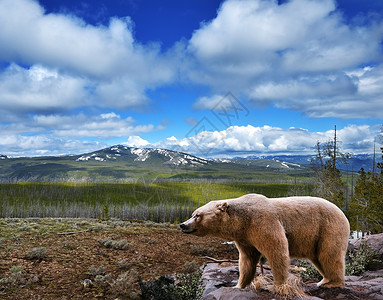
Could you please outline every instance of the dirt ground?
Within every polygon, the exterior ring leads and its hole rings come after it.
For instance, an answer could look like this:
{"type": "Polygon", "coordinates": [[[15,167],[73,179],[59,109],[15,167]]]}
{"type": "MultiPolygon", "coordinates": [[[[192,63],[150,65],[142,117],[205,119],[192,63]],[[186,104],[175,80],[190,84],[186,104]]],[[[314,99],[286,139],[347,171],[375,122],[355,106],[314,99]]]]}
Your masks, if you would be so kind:
{"type": "Polygon", "coordinates": [[[225,244],[223,240],[207,237],[201,238],[180,233],[176,225],[166,224],[144,223],[129,221],[103,221],[79,219],[0,219],[0,299],[29,299],[137,299],[140,292],[137,281],[139,277],[144,281],[156,279],[160,276],[177,273],[183,273],[204,264],[206,255],[218,259],[238,259],[238,254],[233,245],[225,244]],[[35,248],[41,248],[34,251],[30,251],[35,248]]]}

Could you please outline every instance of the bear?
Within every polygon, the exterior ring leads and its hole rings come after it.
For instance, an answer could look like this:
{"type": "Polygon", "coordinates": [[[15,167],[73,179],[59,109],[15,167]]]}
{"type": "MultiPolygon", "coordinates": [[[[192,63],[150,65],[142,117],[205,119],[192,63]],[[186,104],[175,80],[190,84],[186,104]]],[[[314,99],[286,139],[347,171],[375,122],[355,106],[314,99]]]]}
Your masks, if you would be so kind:
{"type": "Polygon", "coordinates": [[[191,218],[179,225],[183,233],[199,236],[212,236],[234,241],[239,253],[239,278],[237,288],[245,288],[253,282],[256,274],[256,266],[262,254],[266,257],[272,270],[274,291],[281,294],[287,282],[290,258],[301,258],[310,260],[323,277],[317,286],[330,287],[338,287],[344,285],[345,259],[350,231],[349,223],[346,217],[338,207],[325,199],[307,196],[301,196],[277,198],[271,198],[258,194],[248,194],[238,198],[212,201],[194,211],[191,218]]]}

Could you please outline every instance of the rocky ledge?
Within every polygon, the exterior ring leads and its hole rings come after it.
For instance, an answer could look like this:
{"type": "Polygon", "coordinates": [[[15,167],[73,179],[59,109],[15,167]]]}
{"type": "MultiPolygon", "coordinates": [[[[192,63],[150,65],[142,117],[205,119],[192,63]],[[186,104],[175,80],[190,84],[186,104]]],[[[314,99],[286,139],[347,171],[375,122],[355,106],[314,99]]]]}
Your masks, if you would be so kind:
{"type": "MultiPolygon", "coordinates": [[[[304,284],[303,289],[307,296],[302,298],[302,297],[296,299],[312,300],[317,299],[346,299],[350,300],[359,299],[374,299],[383,300],[383,266],[378,262],[368,267],[372,271],[367,271],[359,276],[346,276],[346,286],[337,288],[324,288],[318,287],[313,282],[304,284]]],[[[239,272],[238,265],[231,263],[225,263],[221,264],[215,263],[208,263],[202,275],[205,287],[202,300],[235,300],[258,299],[287,299],[278,296],[267,291],[250,289],[239,289],[233,288],[237,283],[239,272]]],[[[374,249],[376,254],[375,258],[383,262],[383,234],[367,236],[364,241],[374,249]]],[[[359,248],[361,244],[361,239],[350,240],[349,250],[355,253],[359,248]]]]}

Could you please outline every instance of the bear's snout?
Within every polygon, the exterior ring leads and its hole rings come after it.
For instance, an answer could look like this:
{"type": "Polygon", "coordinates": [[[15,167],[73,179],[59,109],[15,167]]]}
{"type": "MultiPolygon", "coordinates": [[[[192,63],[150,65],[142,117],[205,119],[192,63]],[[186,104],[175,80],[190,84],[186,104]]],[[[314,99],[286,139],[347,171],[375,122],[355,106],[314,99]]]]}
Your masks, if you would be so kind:
{"type": "Polygon", "coordinates": [[[196,231],[197,229],[193,226],[193,222],[190,220],[189,220],[185,222],[180,224],[179,226],[180,226],[182,233],[192,233],[196,231]]]}

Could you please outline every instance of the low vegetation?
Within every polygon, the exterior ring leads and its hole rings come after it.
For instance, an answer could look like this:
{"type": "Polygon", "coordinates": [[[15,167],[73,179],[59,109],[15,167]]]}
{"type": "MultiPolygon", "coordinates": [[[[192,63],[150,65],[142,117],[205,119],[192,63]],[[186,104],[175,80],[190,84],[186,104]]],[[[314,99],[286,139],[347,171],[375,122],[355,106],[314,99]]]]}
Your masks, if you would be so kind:
{"type": "Polygon", "coordinates": [[[42,217],[98,218],[106,221],[111,218],[142,220],[150,220],[154,222],[178,222],[187,218],[195,208],[211,200],[237,197],[249,193],[260,193],[272,197],[294,195],[311,194],[312,185],[299,183],[251,183],[235,182],[219,183],[207,181],[194,181],[190,182],[128,183],[121,184],[113,183],[22,183],[0,184],[0,217],[11,218],[42,217]]]}
{"type": "MultiPolygon", "coordinates": [[[[368,270],[368,266],[372,263],[377,262],[374,258],[376,253],[365,241],[360,244],[359,250],[355,254],[350,251],[347,253],[348,259],[345,268],[345,275],[348,276],[355,275],[353,276],[358,276],[368,270]]],[[[301,268],[300,275],[303,281],[308,281],[313,279],[318,280],[322,279],[321,275],[315,267],[310,263],[304,260],[298,260],[297,265],[301,268]]]]}
{"type": "Polygon", "coordinates": [[[198,296],[201,292],[200,283],[200,267],[208,260],[203,256],[207,253],[218,259],[238,259],[238,254],[232,245],[224,244],[222,240],[213,238],[200,238],[189,235],[182,235],[177,225],[166,223],[127,221],[112,218],[107,221],[92,219],[62,218],[1,218],[0,223],[0,299],[4,300],[15,299],[22,300],[42,298],[47,299],[60,299],[65,296],[71,299],[139,299],[142,292],[139,283],[139,278],[144,285],[157,280],[162,276],[168,276],[172,282],[171,288],[174,299],[191,299],[192,295],[198,296]],[[170,274],[178,274],[171,278],[170,274]]]}

